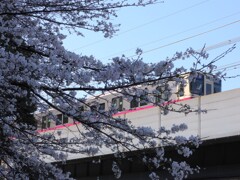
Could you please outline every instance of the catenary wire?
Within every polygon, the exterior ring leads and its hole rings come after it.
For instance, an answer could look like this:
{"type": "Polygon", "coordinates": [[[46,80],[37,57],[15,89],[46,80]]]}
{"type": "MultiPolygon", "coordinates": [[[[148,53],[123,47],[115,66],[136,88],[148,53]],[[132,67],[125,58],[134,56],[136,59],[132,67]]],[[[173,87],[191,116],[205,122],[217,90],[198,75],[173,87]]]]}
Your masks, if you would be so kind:
{"type": "MultiPolygon", "coordinates": [[[[149,42],[144,44],[138,45],[138,47],[142,47],[141,48],[145,46],[150,45],[163,40],[174,37],[175,36],[188,32],[211,24],[224,19],[231,17],[240,13],[240,11],[237,12],[227,16],[222,17],[206,23],[198,26],[194,27],[188,29],[171,35],[166,36],[160,39],[149,42]]],[[[110,58],[115,55],[118,55],[123,53],[129,51],[137,49],[136,46],[135,47],[123,50],[124,51],[120,51],[107,56],[103,57],[103,59],[110,58]]]]}
{"type": "MultiPolygon", "coordinates": [[[[120,33],[118,33],[112,36],[114,36],[114,37],[122,35],[132,31],[143,27],[158,21],[180,13],[188,10],[192,8],[196,7],[209,1],[211,0],[204,0],[206,1],[202,1],[193,5],[179,10],[169,14],[155,19],[150,21],[134,27],[120,33]]],[[[104,39],[100,39],[91,43],[84,45],[78,48],[73,49],[72,51],[73,51],[84,48],[97,44],[106,40],[106,38],[102,38],[104,39]]]]}
{"type": "Polygon", "coordinates": [[[232,63],[221,66],[214,70],[214,71],[229,70],[229,69],[232,70],[240,68],[240,61],[239,61],[232,63]]]}
{"type": "MultiPolygon", "coordinates": [[[[189,36],[185,38],[169,43],[155,48],[153,48],[143,52],[142,54],[145,54],[150,52],[155,51],[159,49],[173,45],[187,40],[203,35],[217,30],[232,25],[240,22],[240,20],[236,20],[236,21],[231,22],[227,24],[225,24],[221,26],[205,31],[191,36],[189,36]]],[[[137,56],[138,55],[131,55],[133,56],[128,56],[129,58],[137,56]]]]}

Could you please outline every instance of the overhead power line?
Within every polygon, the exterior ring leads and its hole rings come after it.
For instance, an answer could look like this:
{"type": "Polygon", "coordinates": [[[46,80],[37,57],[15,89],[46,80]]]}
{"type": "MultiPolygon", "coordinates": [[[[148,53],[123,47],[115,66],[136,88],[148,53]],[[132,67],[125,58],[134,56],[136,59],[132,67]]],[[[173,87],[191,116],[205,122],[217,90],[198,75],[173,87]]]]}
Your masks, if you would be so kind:
{"type": "Polygon", "coordinates": [[[170,17],[174,15],[176,15],[187,10],[191,9],[200,5],[209,1],[211,0],[206,0],[204,1],[203,1],[199,3],[193,5],[179,10],[164,16],[160,17],[148,22],[142,24],[127,30],[120,33],[115,36],[121,35],[134,30],[137,29],[138,29],[145,26],[153,23],[166,18],[170,17]]]}
{"type": "MultiPolygon", "coordinates": [[[[231,25],[235,24],[240,22],[240,20],[235,20],[237,21],[234,21],[230,23],[214,28],[207,31],[202,32],[188,37],[172,42],[158,47],[151,49],[148,50],[143,52],[142,54],[145,54],[159,49],[173,45],[187,40],[203,35],[217,30],[231,25]]],[[[137,55],[131,55],[133,56],[129,56],[129,57],[133,57],[137,55]]]]}
{"type": "Polygon", "coordinates": [[[206,23],[196,26],[180,32],[169,35],[153,41],[143,44],[139,45],[136,47],[136,46],[132,48],[127,49],[113,53],[113,54],[103,57],[102,59],[109,58],[115,55],[118,55],[128,51],[136,50],[137,48],[137,47],[141,47],[141,48],[145,46],[150,45],[157,42],[170,38],[174,38],[173,37],[190,31],[193,30],[203,27],[207,25],[209,25],[218,21],[231,17],[240,13],[240,11],[239,11],[237,12],[236,12],[230,15],[222,17],[206,23]]]}
{"type": "MultiPolygon", "coordinates": [[[[155,19],[150,21],[134,27],[120,33],[118,33],[112,36],[114,36],[114,37],[122,35],[134,30],[138,29],[153,23],[163,19],[165,19],[169,17],[180,13],[188,10],[192,8],[196,7],[209,1],[211,0],[204,0],[206,1],[202,1],[193,5],[176,11],[169,14],[155,19]]],[[[107,39],[105,38],[103,38],[85,45],[82,46],[78,48],[72,50],[74,51],[79,49],[88,47],[104,41],[107,39]]]]}
{"type": "Polygon", "coordinates": [[[232,63],[226,64],[224,65],[219,67],[215,70],[214,71],[229,70],[230,69],[231,70],[240,68],[240,61],[237,61],[232,63]]]}

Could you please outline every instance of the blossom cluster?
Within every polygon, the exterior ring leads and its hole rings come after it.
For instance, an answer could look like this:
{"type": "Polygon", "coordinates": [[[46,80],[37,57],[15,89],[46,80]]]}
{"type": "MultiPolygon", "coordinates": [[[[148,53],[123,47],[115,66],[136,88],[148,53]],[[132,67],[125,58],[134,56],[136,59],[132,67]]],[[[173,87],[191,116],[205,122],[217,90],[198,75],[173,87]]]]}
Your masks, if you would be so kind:
{"type": "MultiPolygon", "coordinates": [[[[169,130],[162,128],[157,131],[148,127],[135,127],[126,119],[112,118],[113,111],[105,112],[97,111],[93,112],[87,111],[83,112],[78,108],[86,104],[86,97],[79,97],[78,93],[83,92],[94,96],[96,92],[101,93],[121,90],[124,97],[129,98],[134,94],[140,96],[145,93],[158,93],[162,91],[152,92],[140,90],[137,85],[148,85],[161,84],[165,87],[163,90],[167,97],[170,92],[166,85],[169,80],[180,84],[184,81],[181,75],[188,71],[183,67],[177,68],[173,67],[175,61],[192,57],[198,57],[197,62],[201,69],[208,68],[209,66],[211,70],[215,67],[210,63],[206,66],[200,63],[199,58],[206,59],[208,54],[204,51],[197,52],[190,48],[183,53],[177,52],[173,57],[153,64],[145,63],[141,58],[141,49],[137,50],[137,58],[129,58],[125,56],[115,57],[110,63],[105,64],[92,56],[77,55],[65,49],[62,42],[66,36],[61,32],[64,30],[81,35],[84,30],[88,30],[103,33],[105,37],[110,37],[118,30],[111,22],[111,17],[117,16],[116,9],[131,6],[143,6],[157,2],[157,0],[136,0],[129,4],[126,0],[119,1],[87,0],[83,1],[77,0],[2,0],[0,4],[0,107],[0,178],[7,179],[70,179],[70,173],[65,174],[52,164],[47,163],[46,159],[51,157],[52,159],[66,161],[68,153],[78,153],[90,155],[95,155],[104,147],[111,149],[113,153],[120,152],[124,149],[129,151],[142,149],[159,147],[159,140],[164,145],[181,145],[180,153],[187,157],[192,154],[190,150],[181,146],[189,142],[197,146],[199,140],[192,137],[187,140],[172,138],[169,134],[184,130],[185,126],[174,126],[169,130]],[[47,111],[51,108],[57,110],[81,124],[83,128],[79,131],[79,135],[71,139],[61,139],[51,134],[38,135],[33,119],[33,114],[47,111]],[[164,133],[165,138],[161,138],[164,133]]],[[[185,177],[179,169],[186,167],[184,171],[190,171],[189,166],[172,162],[172,176],[185,177]]],[[[164,157],[164,151],[158,151],[156,157],[148,161],[158,167],[164,157]]],[[[113,162],[113,171],[117,177],[122,173],[113,162]]],[[[157,175],[153,173],[149,176],[156,179],[157,175]]],[[[196,65],[191,71],[197,71],[196,65]]],[[[151,102],[146,97],[143,101],[151,102]]]]}

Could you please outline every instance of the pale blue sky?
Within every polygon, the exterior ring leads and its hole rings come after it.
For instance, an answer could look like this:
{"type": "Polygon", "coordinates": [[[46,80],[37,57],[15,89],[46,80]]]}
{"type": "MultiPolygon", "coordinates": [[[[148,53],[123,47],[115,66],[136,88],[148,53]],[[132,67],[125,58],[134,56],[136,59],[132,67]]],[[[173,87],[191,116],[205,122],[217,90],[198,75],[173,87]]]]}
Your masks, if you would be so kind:
{"type": "MultiPolygon", "coordinates": [[[[219,68],[233,66],[227,70],[228,75],[233,75],[240,74],[240,1],[238,0],[166,0],[162,3],[139,8],[133,7],[118,10],[118,17],[112,20],[116,24],[121,23],[119,32],[112,39],[104,39],[101,33],[86,32],[84,37],[77,37],[71,34],[64,42],[67,49],[83,55],[93,55],[97,58],[107,62],[112,57],[124,54],[128,56],[134,55],[136,48],[140,48],[144,51],[143,57],[145,62],[156,62],[164,59],[168,56],[170,57],[177,51],[184,51],[186,48],[191,47],[197,50],[202,48],[205,43],[207,47],[231,40],[239,40],[236,44],[236,49],[230,54],[218,63],[219,68]]],[[[227,90],[236,88],[240,88],[240,78],[236,78],[223,81],[223,90],[227,90]]],[[[215,57],[232,45],[226,45],[209,51],[210,59],[215,57]]],[[[180,61],[177,65],[181,65],[190,66],[189,62],[185,61],[180,61]]]]}

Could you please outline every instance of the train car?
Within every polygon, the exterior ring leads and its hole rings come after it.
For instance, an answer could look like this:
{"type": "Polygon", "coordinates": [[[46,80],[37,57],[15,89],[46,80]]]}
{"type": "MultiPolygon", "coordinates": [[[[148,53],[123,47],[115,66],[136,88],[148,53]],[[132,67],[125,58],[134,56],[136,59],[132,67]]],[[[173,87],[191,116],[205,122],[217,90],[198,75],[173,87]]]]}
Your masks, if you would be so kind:
{"type": "MultiPolygon", "coordinates": [[[[157,84],[146,86],[139,86],[134,88],[142,90],[142,94],[138,96],[130,93],[124,96],[125,92],[109,92],[96,96],[91,97],[87,100],[85,105],[79,108],[83,110],[105,112],[103,111],[108,111],[111,109],[115,109],[117,113],[124,112],[129,110],[133,110],[146,107],[164,103],[164,101],[170,102],[172,101],[176,101],[188,98],[193,98],[198,96],[202,96],[219,92],[221,92],[221,79],[217,78],[210,74],[197,73],[196,75],[190,74],[183,75],[184,83],[180,83],[176,84],[173,80],[164,84],[157,84]]],[[[49,109],[49,111],[41,114],[38,114],[37,117],[39,120],[39,131],[45,131],[45,129],[51,129],[51,128],[68,126],[74,123],[74,120],[53,109],[49,109]],[[55,118],[50,118],[49,113],[55,115],[55,118]]]]}

